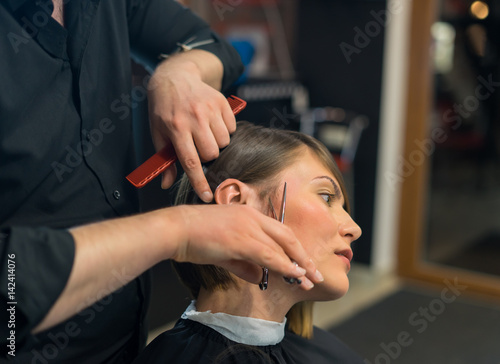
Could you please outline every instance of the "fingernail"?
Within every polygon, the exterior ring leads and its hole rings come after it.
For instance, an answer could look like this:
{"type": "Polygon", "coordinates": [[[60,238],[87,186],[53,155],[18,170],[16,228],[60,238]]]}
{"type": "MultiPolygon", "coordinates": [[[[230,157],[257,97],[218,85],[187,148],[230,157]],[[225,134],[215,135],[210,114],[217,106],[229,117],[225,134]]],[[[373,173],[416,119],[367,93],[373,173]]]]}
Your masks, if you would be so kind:
{"type": "Polygon", "coordinates": [[[204,192],[203,192],[201,197],[204,202],[207,203],[211,202],[212,198],[212,194],[210,192],[206,191],[204,192]]]}
{"type": "Polygon", "coordinates": [[[309,279],[305,278],[302,281],[302,282],[301,286],[305,287],[307,289],[311,289],[315,286],[314,285],[309,279]]]}
{"type": "Polygon", "coordinates": [[[295,270],[296,273],[300,276],[304,276],[306,274],[306,270],[305,269],[300,267],[301,266],[295,266],[294,270],[295,270]]]}
{"type": "Polygon", "coordinates": [[[324,281],[324,277],[323,276],[319,270],[316,270],[313,276],[315,280],[319,282],[323,282],[324,281]]]}

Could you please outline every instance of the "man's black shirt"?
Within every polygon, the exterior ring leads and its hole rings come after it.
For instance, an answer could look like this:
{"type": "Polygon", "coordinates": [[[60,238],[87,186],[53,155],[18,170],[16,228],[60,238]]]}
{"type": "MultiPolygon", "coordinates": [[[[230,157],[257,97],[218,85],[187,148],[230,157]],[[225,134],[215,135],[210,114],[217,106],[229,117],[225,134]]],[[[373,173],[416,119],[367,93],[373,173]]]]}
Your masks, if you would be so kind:
{"type": "MultiPolygon", "coordinates": [[[[124,177],[135,168],[131,120],[134,97],[145,97],[146,83],[132,90],[130,56],[134,53],[153,63],[158,61],[160,54],[175,51],[177,44],[195,36],[197,40],[213,38],[216,42],[200,47],[217,55],[224,64],[223,87],[228,87],[239,75],[242,67],[237,53],[207,27],[205,23],[174,1],[160,0],[143,1],[137,0],[65,0],[65,28],[51,18],[52,4],[50,0],[26,1],[1,0],[0,5],[0,292],[3,302],[11,302],[7,288],[8,262],[15,260],[16,357],[6,356],[20,363],[69,362],[73,363],[130,362],[145,341],[144,315],[148,292],[145,278],[137,279],[116,292],[102,292],[104,298],[65,322],[43,333],[34,336],[29,333],[44,317],[64,288],[71,271],[75,250],[73,240],[67,229],[73,226],[135,213],[139,210],[136,192],[124,177]]],[[[0,340],[3,354],[10,329],[4,324],[0,327],[0,340]]],[[[127,279],[126,267],[122,268],[112,279],[127,279]]],[[[4,316],[7,308],[0,307],[4,316]]]]}

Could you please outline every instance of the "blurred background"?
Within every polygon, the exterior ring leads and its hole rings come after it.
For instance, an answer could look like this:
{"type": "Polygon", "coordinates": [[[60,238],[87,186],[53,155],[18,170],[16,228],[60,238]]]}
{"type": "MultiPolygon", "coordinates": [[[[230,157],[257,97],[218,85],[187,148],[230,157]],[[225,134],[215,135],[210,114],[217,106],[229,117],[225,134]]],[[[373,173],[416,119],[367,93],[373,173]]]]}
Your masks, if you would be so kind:
{"type": "MultiPolygon", "coordinates": [[[[340,301],[316,304],[315,324],[332,332],[360,353],[367,363],[500,363],[500,135],[499,112],[500,2],[490,0],[182,0],[236,48],[246,66],[245,74],[226,92],[244,98],[249,104],[236,118],[272,127],[299,130],[317,137],[330,149],[345,177],[353,207],[353,217],[363,230],[363,236],[353,245],[354,255],[350,292],[340,301]]],[[[149,318],[151,338],[172,326],[190,302],[188,293],[177,280],[167,261],[154,267],[154,286],[149,318]]],[[[154,181],[140,191],[143,209],[148,210],[171,204],[172,192],[161,191],[158,181],[154,181]]],[[[136,133],[140,160],[144,160],[153,153],[148,131],[138,127],[136,133]]],[[[137,121],[148,117],[145,105],[134,109],[137,121]]],[[[145,71],[135,64],[137,84],[145,71]]]]}

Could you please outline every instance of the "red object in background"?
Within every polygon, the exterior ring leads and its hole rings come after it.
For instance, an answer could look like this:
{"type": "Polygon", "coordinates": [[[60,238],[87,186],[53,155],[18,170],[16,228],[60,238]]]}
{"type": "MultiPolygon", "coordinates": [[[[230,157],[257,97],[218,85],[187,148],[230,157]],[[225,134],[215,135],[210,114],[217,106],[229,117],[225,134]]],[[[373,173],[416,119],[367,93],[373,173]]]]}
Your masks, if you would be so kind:
{"type": "Polygon", "coordinates": [[[352,163],[343,159],[340,154],[332,153],[333,158],[337,165],[341,173],[344,174],[348,172],[352,165],[352,163]]]}
{"type": "MultiPolygon", "coordinates": [[[[165,170],[174,163],[177,159],[175,151],[172,145],[167,145],[148,159],[125,178],[136,187],[140,188],[144,186],[165,170]]],[[[234,115],[237,115],[240,111],[244,109],[247,103],[243,100],[235,96],[231,96],[227,98],[234,115]]]]}

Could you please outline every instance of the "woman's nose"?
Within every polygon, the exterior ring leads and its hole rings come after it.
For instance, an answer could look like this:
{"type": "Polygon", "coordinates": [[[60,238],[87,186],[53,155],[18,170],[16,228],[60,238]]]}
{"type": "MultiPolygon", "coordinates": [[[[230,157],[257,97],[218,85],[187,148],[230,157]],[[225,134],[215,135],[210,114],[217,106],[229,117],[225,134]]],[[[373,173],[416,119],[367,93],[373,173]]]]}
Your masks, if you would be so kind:
{"type": "Polygon", "coordinates": [[[361,236],[362,232],[360,227],[358,226],[347,212],[345,212],[345,217],[343,222],[339,224],[339,232],[341,236],[350,239],[349,243],[351,243],[356,240],[361,236]]]}

